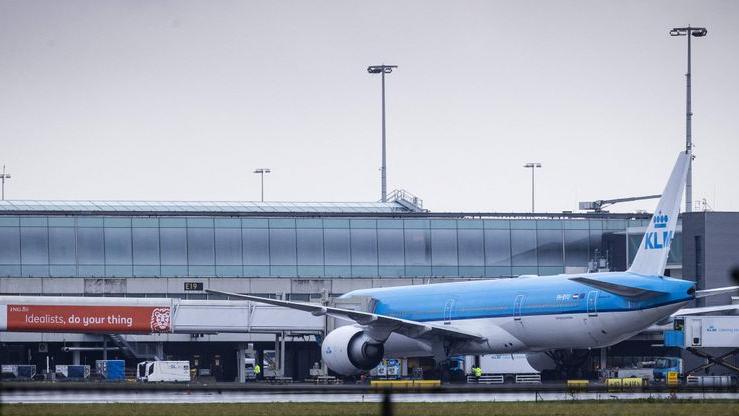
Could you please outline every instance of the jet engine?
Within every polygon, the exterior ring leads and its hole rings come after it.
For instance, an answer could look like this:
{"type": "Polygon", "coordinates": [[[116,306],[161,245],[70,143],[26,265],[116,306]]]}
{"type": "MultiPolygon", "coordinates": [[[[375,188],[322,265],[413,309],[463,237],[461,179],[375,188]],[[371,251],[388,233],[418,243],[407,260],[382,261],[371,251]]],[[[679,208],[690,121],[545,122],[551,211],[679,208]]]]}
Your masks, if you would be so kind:
{"type": "Polygon", "coordinates": [[[322,357],[327,366],[332,370],[345,376],[359,374],[362,370],[367,371],[377,366],[382,360],[384,353],[384,344],[369,337],[363,329],[352,325],[340,327],[329,333],[322,344],[322,357]]]}

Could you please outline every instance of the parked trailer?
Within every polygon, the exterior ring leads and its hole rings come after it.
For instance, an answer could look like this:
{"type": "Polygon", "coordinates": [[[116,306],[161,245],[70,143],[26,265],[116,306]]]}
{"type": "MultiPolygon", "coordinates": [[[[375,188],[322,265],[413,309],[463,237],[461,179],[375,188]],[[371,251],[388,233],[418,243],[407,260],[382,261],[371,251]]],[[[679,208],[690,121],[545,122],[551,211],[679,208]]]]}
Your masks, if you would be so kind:
{"type": "Polygon", "coordinates": [[[190,365],[188,361],[146,361],[138,364],[137,371],[137,380],[144,382],[190,382],[190,365]]]}

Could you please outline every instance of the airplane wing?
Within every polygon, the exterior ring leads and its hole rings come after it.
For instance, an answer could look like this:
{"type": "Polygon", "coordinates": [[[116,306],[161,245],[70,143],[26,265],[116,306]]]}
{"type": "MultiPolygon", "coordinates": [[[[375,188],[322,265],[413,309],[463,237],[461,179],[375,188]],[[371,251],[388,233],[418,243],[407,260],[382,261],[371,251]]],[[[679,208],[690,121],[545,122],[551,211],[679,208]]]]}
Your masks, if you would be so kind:
{"type": "Polygon", "coordinates": [[[695,295],[696,298],[700,298],[717,295],[739,291],[739,286],[730,286],[728,287],[724,287],[711,289],[701,290],[696,290],[695,295]]]}
{"type": "Polygon", "coordinates": [[[673,313],[670,317],[672,318],[680,316],[697,315],[705,313],[709,313],[723,311],[739,310],[739,304],[732,304],[728,305],[723,305],[703,307],[689,308],[684,308],[677,311],[673,313]]]}
{"type": "Polygon", "coordinates": [[[392,332],[397,332],[413,338],[423,338],[437,336],[462,340],[484,340],[482,336],[473,332],[453,327],[442,326],[367,312],[306,303],[265,298],[261,297],[206,289],[206,292],[245,299],[251,301],[300,310],[311,313],[316,316],[325,315],[351,320],[363,326],[367,326],[371,337],[384,340],[392,332]]]}

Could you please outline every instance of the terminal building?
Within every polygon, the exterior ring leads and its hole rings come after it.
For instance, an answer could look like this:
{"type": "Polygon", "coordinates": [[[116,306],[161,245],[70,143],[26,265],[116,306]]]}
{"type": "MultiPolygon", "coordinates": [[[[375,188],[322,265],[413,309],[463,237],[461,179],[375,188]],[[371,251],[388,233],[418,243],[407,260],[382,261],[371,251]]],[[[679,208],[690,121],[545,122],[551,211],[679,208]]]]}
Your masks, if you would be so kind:
{"type": "MultiPolygon", "coordinates": [[[[197,202],[91,201],[0,201],[0,295],[159,298],[223,300],[204,293],[203,288],[303,301],[327,302],[356,288],[422,284],[469,279],[514,278],[523,275],[550,275],[602,270],[625,271],[640,242],[650,214],[574,213],[548,213],[428,212],[419,200],[400,192],[395,199],[384,203],[197,202]]],[[[257,360],[265,363],[276,354],[282,357],[282,374],[301,380],[320,358],[320,339],[331,324],[327,322],[321,331],[299,331],[298,314],[288,322],[272,322],[270,331],[222,334],[175,334],[117,337],[103,335],[0,332],[0,361],[4,364],[30,363],[44,366],[48,355],[58,364],[89,363],[106,355],[136,360],[146,355],[140,351],[151,350],[161,359],[190,360],[193,366],[225,381],[235,380],[237,353],[244,344],[253,344],[257,360]],[[125,351],[137,343],[137,351],[125,351]],[[112,345],[119,349],[102,352],[112,345]]],[[[725,285],[737,248],[739,213],[700,212],[684,215],[671,249],[666,275],[698,279],[700,289],[725,285]],[[722,252],[713,247],[730,247],[722,252]]],[[[655,340],[645,337],[610,347],[607,359],[617,364],[644,356],[661,356],[665,351],[649,350],[655,340]]]]}

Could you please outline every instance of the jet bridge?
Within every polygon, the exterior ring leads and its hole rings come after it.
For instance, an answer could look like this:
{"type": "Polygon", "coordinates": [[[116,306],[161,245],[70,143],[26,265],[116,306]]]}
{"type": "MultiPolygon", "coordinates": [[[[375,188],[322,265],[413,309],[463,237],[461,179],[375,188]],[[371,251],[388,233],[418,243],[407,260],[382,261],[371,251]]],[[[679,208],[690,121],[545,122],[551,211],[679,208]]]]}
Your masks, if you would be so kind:
{"type": "MultiPolygon", "coordinates": [[[[193,339],[216,334],[261,334],[274,335],[278,366],[276,370],[281,374],[285,364],[285,344],[288,337],[314,336],[319,339],[325,334],[327,321],[324,317],[315,316],[301,311],[240,300],[187,300],[172,298],[81,297],[47,296],[0,296],[0,342],[13,342],[33,336],[43,340],[47,333],[55,333],[65,339],[82,336],[88,337],[92,334],[102,335],[104,357],[108,340],[126,356],[142,359],[162,358],[161,346],[163,342],[186,339],[193,339]],[[157,352],[150,351],[151,347],[157,347],[157,352]]],[[[85,349],[73,345],[67,349],[73,352],[85,349]]],[[[240,350],[244,349],[246,344],[240,344],[240,350]]]]}
{"type": "Polygon", "coordinates": [[[162,333],[185,334],[248,333],[284,333],[318,334],[325,330],[325,319],[300,311],[241,300],[187,300],[171,298],[56,297],[44,296],[0,296],[0,331],[129,334],[147,334],[162,333]]]}
{"type": "Polygon", "coordinates": [[[699,357],[703,358],[706,362],[684,373],[692,374],[709,368],[713,366],[722,366],[739,374],[739,367],[727,360],[739,352],[739,316],[727,315],[725,316],[688,316],[675,318],[672,330],[664,331],[664,346],[669,347],[677,347],[682,348],[699,357]],[[715,355],[714,351],[719,348],[724,349],[719,355],[715,355]]]}

